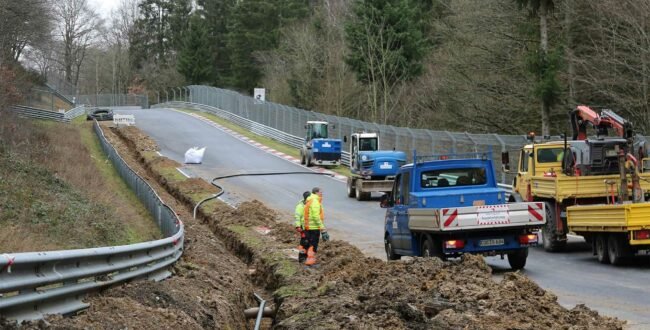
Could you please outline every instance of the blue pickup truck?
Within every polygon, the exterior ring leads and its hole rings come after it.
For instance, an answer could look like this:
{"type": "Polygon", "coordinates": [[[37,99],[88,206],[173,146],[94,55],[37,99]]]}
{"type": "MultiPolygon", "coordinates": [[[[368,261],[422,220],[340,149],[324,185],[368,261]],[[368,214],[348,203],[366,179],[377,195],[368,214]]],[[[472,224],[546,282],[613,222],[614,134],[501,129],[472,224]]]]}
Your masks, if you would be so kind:
{"type": "Polygon", "coordinates": [[[508,256],[508,262],[513,269],[521,269],[525,266],[529,247],[537,245],[538,239],[536,231],[546,223],[546,212],[544,203],[507,203],[506,192],[498,187],[490,152],[482,153],[436,156],[417,156],[414,152],[413,163],[400,167],[394,182],[392,192],[381,197],[381,207],[386,208],[384,241],[388,260],[396,260],[404,256],[438,257],[444,260],[449,257],[457,257],[465,253],[508,256]]]}

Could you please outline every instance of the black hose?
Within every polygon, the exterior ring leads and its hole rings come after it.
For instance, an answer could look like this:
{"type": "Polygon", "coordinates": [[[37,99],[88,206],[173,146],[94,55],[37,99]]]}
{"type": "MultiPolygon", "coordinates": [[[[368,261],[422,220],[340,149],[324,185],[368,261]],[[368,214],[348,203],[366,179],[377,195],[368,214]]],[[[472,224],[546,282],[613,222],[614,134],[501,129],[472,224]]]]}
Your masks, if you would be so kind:
{"type": "Polygon", "coordinates": [[[215,183],[216,180],[235,177],[246,176],[258,176],[281,175],[301,174],[320,175],[324,175],[332,177],[335,175],[327,173],[297,171],[291,172],[271,172],[249,173],[242,173],[222,176],[216,177],[212,179],[211,184],[218,188],[220,192],[212,196],[206,198],[202,200],[194,207],[193,214],[195,220],[197,211],[201,204],[207,201],[220,197],[225,191],[223,187],[215,183]]]}

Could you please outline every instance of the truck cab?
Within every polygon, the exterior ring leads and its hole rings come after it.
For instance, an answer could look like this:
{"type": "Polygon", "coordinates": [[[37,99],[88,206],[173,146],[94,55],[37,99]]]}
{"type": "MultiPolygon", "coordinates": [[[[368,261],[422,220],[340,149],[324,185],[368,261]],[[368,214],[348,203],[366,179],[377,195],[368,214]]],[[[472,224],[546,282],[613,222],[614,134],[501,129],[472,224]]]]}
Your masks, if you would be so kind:
{"type": "Polygon", "coordinates": [[[339,166],[341,157],[341,149],[342,143],[340,139],[335,139],[329,138],[328,123],[323,121],[308,121],[305,126],[306,132],[306,136],[303,144],[300,150],[300,154],[301,164],[305,165],[309,167],[313,165],[339,166]]]}
{"type": "Polygon", "coordinates": [[[497,186],[494,168],[488,153],[474,154],[470,159],[463,155],[427,156],[430,160],[419,162],[420,157],[414,156],[414,163],[403,166],[397,174],[391,193],[382,198],[381,205],[386,208],[384,241],[388,260],[398,259],[402,256],[434,256],[443,259],[460,256],[465,253],[508,256],[508,261],[513,269],[519,269],[525,266],[529,246],[537,245],[536,230],[542,227],[545,222],[545,207],[543,203],[506,203],[506,191],[497,186]]]}
{"type": "Polygon", "coordinates": [[[348,178],[347,191],[349,197],[355,197],[359,200],[367,200],[372,192],[389,192],[392,187],[392,182],[399,168],[406,163],[406,155],[403,151],[385,150],[379,150],[379,139],[377,133],[355,133],[350,136],[350,168],[351,176],[348,178]]]}

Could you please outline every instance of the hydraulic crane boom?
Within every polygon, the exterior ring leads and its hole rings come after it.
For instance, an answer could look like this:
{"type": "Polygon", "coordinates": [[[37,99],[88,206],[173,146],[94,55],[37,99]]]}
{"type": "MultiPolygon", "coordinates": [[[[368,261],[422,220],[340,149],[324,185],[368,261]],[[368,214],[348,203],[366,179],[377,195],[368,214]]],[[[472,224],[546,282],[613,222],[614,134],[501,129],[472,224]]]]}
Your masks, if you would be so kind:
{"type": "Polygon", "coordinates": [[[586,128],[588,123],[595,128],[598,136],[607,136],[609,127],[615,130],[617,136],[627,139],[633,138],[634,135],[631,123],[610,110],[603,110],[600,115],[584,104],[576,107],[570,114],[571,123],[573,131],[573,140],[587,140],[586,128]]]}

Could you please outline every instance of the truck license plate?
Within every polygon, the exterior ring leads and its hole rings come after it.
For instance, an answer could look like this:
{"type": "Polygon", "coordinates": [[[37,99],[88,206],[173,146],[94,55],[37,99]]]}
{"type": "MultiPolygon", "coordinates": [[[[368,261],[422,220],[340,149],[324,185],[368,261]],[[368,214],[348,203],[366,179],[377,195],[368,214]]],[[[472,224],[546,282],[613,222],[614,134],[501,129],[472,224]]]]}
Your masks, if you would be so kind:
{"type": "Polygon", "coordinates": [[[501,239],[487,239],[479,241],[479,246],[484,247],[491,246],[495,246],[504,245],[505,243],[503,238],[499,238],[501,239]]]}

